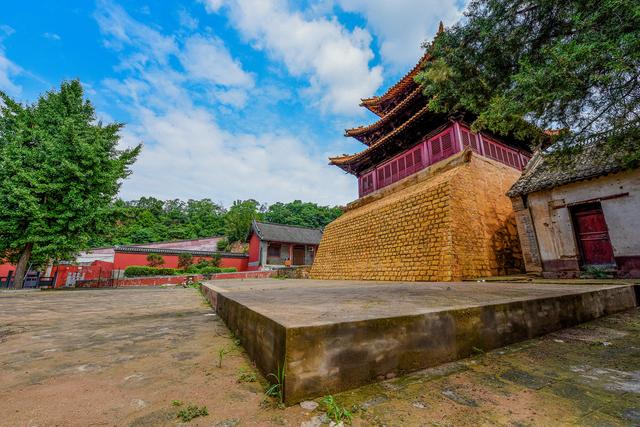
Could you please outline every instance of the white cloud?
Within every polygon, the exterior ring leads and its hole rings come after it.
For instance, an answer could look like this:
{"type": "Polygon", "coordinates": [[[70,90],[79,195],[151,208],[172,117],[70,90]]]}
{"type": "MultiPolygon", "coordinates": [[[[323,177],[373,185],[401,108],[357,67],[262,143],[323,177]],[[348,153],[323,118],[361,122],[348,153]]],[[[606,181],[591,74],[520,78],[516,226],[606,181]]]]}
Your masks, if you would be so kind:
{"type": "Polygon", "coordinates": [[[380,53],[384,63],[390,65],[397,70],[403,69],[414,65],[423,52],[420,46],[425,40],[432,39],[436,34],[439,22],[443,21],[446,26],[452,24],[460,18],[467,0],[462,5],[458,0],[335,0],[340,7],[346,11],[362,14],[367,21],[368,27],[379,39],[380,47],[380,53]]]}
{"type": "MultiPolygon", "coordinates": [[[[14,29],[8,25],[4,24],[0,25],[0,31],[4,33],[6,37],[7,36],[10,36],[15,33],[15,29],[14,29]]],[[[0,35],[0,40],[4,38],[5,37],[0,35]]]]}
{"type": "Polygon", "coordinates": [[[16,31],[8,25],[0,25],[0,31],[5,34],[0,34],[0,90],[5,92],[11,96],[16,96],[20,94],[22,90],[21,85],[20,87],[13,79],[24,71],[7,57],[2,43],[5,37],[11,36],[16,31]]]}
{"type": "Polygon", "coordinates": [[[224,0],[198,0],[205,6],[205,10],[209,13],[214,13],[218,12],[221,7],[223,6],[224,0]]]}
{"type": "MultiPolygon", "coordinates": [[[[368,63],[375,57],[370,47],[372,39],[368,31],[358,28],[350,31],[336,20],[323,17],[308,18],[299,12],[289,10],[285,1],[236,0],[227,2],[231,22],[247,40],[251,41],[256,48],[264,50],[275,59],[282,61],[293,76],[307,78],[309,82],[308,94],[318,100],[322,110],[342,114],[360,113],[362,109],[358,106],[360,98],[370,96],[376,92],[382,82],[382,68],[378,66],[370,68],[368,63]]],[[[212,10],[208,2],[207,10],[212,10]]]]}
{"type": "Polygon", "coordinates": [[[21,68],[11,61],[5,56],[3,48],[0,45],[0,90],[14,96],[21,93],[21,87],[13,81],[13,78],[21,73],[21,68]]]}
{"type": "Polygon", "coordinates": [[[116,50],[122,50],[125,45],[135,45],[143,54],[135,56],[134,61],[126,60],[122,66],[140,66],[152,60],[162,63],[166,62],[169,55],[177,53],[178,49],[173,36],[163,36],[159,31],[147,26],[131,18],[122,7],[108,0],[98,0],[98,6],[95,14],[95,18],[102,33],[105,37],[104,42],[105,46],[116,50]]]}
{"type": "Polygon", "coordinates": [[[43,32],[43,37],[44,37],[51,40],[57,41],[61,40],[61,36],[55,33],[45,32],[44,34],[43,32]]]}
{"type": "Polygon", "coordinates": [[[220,40],[211,37],[193,36],[185,40],[164,35],[134,20],[119,7],[102,1],[96,16],[109,46],[119,52],[132,66],[119,68],[122,78],[105,80],[102,86],[107,96],[127,109],[131,117],[130,123],[123,130],[121,146],[132,146],[142,141],[145,147],[133,168],[133,174],[123,185],[120,195],[129,199],[147,195],[163,198],[208,198],[228,204],[237,199],[254,198],[264,202],[287,201],[297,199],[310,200],[327,204],[345,203],[356,196],[354,180],[326,164],[327,153],[318,151],[312,144],[285,130],[254,134],[240,129],[226,130],[220,125],[214,109],[195,102],[203,98],[202,85],[209,84],[208,93],[219,102],[237,106],[246,103],[247,88],[255,84],[253,79],[231,55],[220,40]],[[156,46],[173,46],[161,55],[149,51],[156,46]],[[175,69],[171,56],[178,58],[184,68],[184,72],[175,69]]]}
{"type": "Polygon", "coordinates": [[[253,79],[250,74],[244,71],[241,64],[238,61],[234,60],[222,41],[218,38],[212,37],[204,37],[198,35],[190,37],[185,43],[184,47],[179,56],[180,61],[182,65],[189,74],[190,78],[207,80],[212,83],[227,86],[235,86],[248,87],[253,85],[253,79]]]}
{"type": "Polygon", "coordinates": [[[324,153],[309,153],[304,145],[296,138],[285,133],[256,135],[227,132],[219,128],[213,115],[205,110],[195,108],[188,111],[170,110],[160,114],[149,111],[142,111],[140,124],[127,130],[132,133],[125,139],[130,143],[141,140],[145,142],[143,153],[134,167],[134,175],[123,185],[122,194],[125,198],[135,198],[145,194],[163,198],[196,198],[209,197],[229,205],[235,199],[253,198],[268,203],[298,199],[315,201],[326,204],[344,203],[350,200],[355,186],[352,179],[326,165],[324,153]]]}
{"type": "Polygon", "coordinates": [[[199,23],[197,19],[190,15],[185,9],[181,9],[180,11],[179,9],[178,16],[180,25],[190,30],[195,30],[198,26],[199,23]]]}

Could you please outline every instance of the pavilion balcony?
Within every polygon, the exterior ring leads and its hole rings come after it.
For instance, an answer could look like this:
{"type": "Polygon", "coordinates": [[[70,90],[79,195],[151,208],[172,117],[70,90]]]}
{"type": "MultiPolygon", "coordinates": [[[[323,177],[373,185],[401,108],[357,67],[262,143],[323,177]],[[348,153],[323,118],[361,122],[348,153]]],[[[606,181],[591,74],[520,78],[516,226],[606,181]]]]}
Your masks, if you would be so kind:
{"type": "Polygon", "coordinates": [[[359,197],[365,196],[379,189],[383,188],[455,154],[469,147],[472,150],[480,155],[502,163],[518,170],[522,170],[530,159],[529,154],[481,134],[472,133],[469,128],[456,122],[438,134],[422,141],[405,151],[363,173],[358,177],[359,191],[359,197]]]}

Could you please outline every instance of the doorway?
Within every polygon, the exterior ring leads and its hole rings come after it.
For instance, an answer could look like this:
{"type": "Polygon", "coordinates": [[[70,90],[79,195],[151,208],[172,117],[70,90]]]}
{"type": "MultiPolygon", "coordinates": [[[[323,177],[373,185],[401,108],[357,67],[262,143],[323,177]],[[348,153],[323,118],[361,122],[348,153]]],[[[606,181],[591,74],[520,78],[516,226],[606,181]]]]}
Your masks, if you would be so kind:
{"type": "Polygon", "coordinates": [[[305,263],[305,248],[306,247],[297,245],[293,247],[293,265],[304,265],[305,263]]]}
{"type": "Polygon", "coordinates": [[[613,250],[610,240],[602,208],[600,202],[596,202],[571,207],[574,229],[580,253],[581,265],[615,265],[613,250]]]}

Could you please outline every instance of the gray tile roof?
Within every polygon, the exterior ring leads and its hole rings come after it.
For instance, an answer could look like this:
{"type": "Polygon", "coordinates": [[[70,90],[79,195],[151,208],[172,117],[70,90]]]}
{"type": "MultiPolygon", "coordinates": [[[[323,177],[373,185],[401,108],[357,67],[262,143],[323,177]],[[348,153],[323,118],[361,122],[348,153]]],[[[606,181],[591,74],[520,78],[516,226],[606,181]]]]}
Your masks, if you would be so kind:
{"type": "Polygon", "coordinates": [[[305,227],[284,225],[271,223],[254,221],[251,229],[259,236],[261,240],[289,243],[316,245],[319,245],[322,235],[322,229],[305,227]]]}
{"type": "Polygon", "coordinates": [[[519,196],[576,182],[618,172],[625,169],[621,161],[622,153],[611,153],[604,145],[603,141],[585,143],[581,150],[565,162],[560,163],[550,160],[550,155],[541,151],[535,154],[520,177],[507,193],[509,197],[519,196]]]}

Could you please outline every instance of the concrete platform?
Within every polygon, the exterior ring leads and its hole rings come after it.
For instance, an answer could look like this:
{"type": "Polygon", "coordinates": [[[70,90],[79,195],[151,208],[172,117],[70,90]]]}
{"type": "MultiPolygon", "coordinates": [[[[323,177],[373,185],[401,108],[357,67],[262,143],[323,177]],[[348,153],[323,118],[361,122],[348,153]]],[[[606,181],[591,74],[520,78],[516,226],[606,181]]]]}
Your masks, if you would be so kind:
{"type": "Polygon", "coordinates": [[[418,283],[354,281],[274,280],[219,281],[206,283],[203,292],[230,329],[240,338],[248,354],[265,375],[277,372],[279,366],[286,366],[285,403],[292,404],[304,399],[354,388],[375,381],[466,357],[475,352],[489,350],[637,306],[637,292],[633,285],[579,285],[508,283],[418,283]]]}

